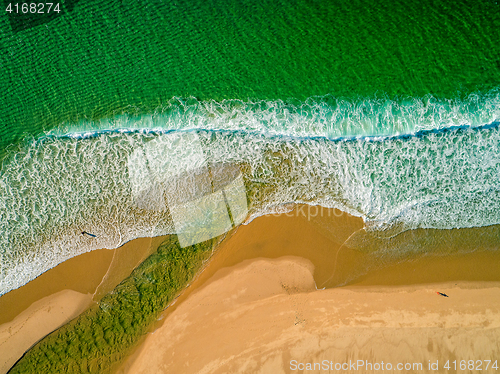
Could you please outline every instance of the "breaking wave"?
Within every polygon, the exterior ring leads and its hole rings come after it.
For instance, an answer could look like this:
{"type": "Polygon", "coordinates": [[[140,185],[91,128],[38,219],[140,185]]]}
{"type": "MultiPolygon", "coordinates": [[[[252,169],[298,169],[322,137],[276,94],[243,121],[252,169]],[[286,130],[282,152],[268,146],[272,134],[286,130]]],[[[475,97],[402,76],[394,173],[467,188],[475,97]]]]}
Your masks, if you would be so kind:
{"type": "MultiPolygon", "coordinates": [[[[0,175],[0,268],[0,295],[19,287],[68,258],[99,248],[115,248],[134,238],[179,233],[179,223],[188,224],[193,210],[168,206],[176,194],[202,199],[205,207],[215,203],[207,197],[213,192],[226,221],[216,233],[224,232],[233,224],[281,209],[294,202],[339,209],[363,218],[368,228],[377,230],[427,228],[445,229],[484,226],[500,223],[500,156],[499,95],[496,91],[485,95],[472,95],[465,100],[438,100],[432,97],[400,100],[377,99],[349,102],[328,97],[312,98],[302,103],[275,101],[246,102],[231,100],[219,103],[176,98],[150,115],[133,116],[122,114],[110,119],[62,125],[38,139],[27,140],[5,158],[0,175]],[[232,174],[223,184],[216,173],[232,174]],[[163,170],[175,167],[178,178],[163,170]],[[80,234],[84,230],[96,237],[80,234]],[[221,185],[219,194],[215,188],[217,183],[221,185]]],[[[208,222],[201,215],[197,223],[201,227],[208,222]]]]}

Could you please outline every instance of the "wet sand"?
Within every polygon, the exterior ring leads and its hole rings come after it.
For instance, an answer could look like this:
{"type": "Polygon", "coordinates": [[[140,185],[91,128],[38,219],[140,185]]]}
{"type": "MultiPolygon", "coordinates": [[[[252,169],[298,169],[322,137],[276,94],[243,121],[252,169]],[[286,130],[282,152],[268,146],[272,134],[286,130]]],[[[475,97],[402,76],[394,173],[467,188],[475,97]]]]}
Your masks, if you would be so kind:
{"type": "Polygon", "coordinates": [[[39,340],[48,334],[76,317],[111,290],[151,253],[155,250],[165,237],[156,238],[142,238],[131,241],[116,250],[101,249],[83,254],[70,259],[49,270],[24,286],[10,292],[0,297],[0,374],[6,373],[15,362],[21,357],[23,353],[39,340]]]}
{"type": "Polygon", "coordinates": [[[70,290],[63,290],[51,295],[43,298],[35,302],[29,307],[17,316],[10,322],[0,325],[0,373],[6,373],[24,353],[28,349],[35,343],[42,338],[59,327],[73,319],[86,309],[92,303],[92,294],[85,294],[70,290]]]}
{"type": "MultiPolygon", "coordinates": [[[[424,361],[454,357],[459,359],[468,352],[476,352],[478,359],[488,359],[487,354],[499,351],[496,337],[500,336],[498,316],[500,253],[479,248],[473,253],[439,256],[410,256],[410,261],[379,259],[367,250],[363,220],[332,209],[313,213],[299,207],[287,215],[259,217],[226,239],[200,274],[164,314],[162,319],[123,364],[119,373],[164,372],[291,372],[289,361],[306,362],[327,359],[332,361],[352,359],[424,361]],[[449,298],[438,296],[435,291],[449,293],[449,298]],[[360,248],[352,244],[364,242],[360,248]]],[[[112,289],[162,242],[163,238],[134,240],[117,250],[94,251],[74,258],[47,272],[27,285],[0,297],[0,362],[17,359],[2,347],[13,346],[20,355],[40,338],[77,315],[112,289]]]]}
{"type": "MultiPolygon", "coordinates": [[[[294,370],[299,364],[333,362],[333,365],[363,360],[373,364],[390,363],[395,370],[398,363],[422,364],[424,369],[413,372],[427,372],[428,362],[441,362],[440,372],[445,372],[443,366],[447,360],[477,360],[496,359],[500,350],[500,284],[475,284],[473,289],[465,289],[453,284],[429,284],[416,287],[349,287],[321,290],[316,290],[311,272],[313,264],[302,258],[284,257],[279,259],[248,260],[232,268],[227,274],[194,293],[168,317],[162,327],[149,336],[129,369],[128,373],[279,373],[302,372],[294,370]],[[437,295],[436,290],[448,294],[448,298],[437,295]]],[[[360,367],[358,372],[381,372],[360,367]]],[[[329,372],[317,370],[307,372],[329,372]]]]}
{"type": "Polygon", "coordinates": [[[72,290],[84,294],[93,294],[99,284],[106,273],[113,258],[113,251],[102,249],[86,253],[70,259],[49,270],[25,285],[0,296],[0,325],[11,321],[35,302],[64,290],[72,290]]]}
{"type": "Polygon", "coordinates": [[[300,214],[276,217],[272,216],[261,217],[242,227],[230,238],[224,242],[204,271],[165,313],[163,319],[122,366],[118,373],[209,373],[242,372],[281,373],[294,372],[294,363],[320,363],[324,360],[342,363],[351,360],[367,360],[371,362],[412,363],[426,365],[439,359],[443,366],[446,360],[493,359],[500,351],[500,273],[500,254],[478,248],[474,253],[459,253],[455,255],[414,257],[409,261],[382,261],[383,265],[376,266],[372,255],[347,246],[346,239],[362,231],[362,220],[346,215],[308,219],[300,214]],[[336,230],[325,230],[325,223],[336,223],[336,230]],[[448,298],[437,295],[437,291],[449,294],[448,298]],[[349,284],[342,287],[329,288],[337,284],[349,284]]]}

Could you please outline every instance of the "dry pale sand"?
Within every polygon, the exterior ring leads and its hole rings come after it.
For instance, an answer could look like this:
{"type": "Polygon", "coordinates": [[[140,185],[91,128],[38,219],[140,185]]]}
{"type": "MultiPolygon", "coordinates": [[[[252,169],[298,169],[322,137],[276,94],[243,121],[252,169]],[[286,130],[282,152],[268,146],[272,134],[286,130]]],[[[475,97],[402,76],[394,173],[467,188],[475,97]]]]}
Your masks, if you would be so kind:
{"type": "MultiPolygon", "coordinates": [[[[313,267],[310,261],[295,257],[248,260],[230,269],[225,269],[225,274],[194,293],[167,317],[162,327],[148,336],[127,373],[290,373],[302,363],[334,365],[362,360],[373,364],[390,363],[396,368],[397,363],[421,363],[426,370],[429,362],[439,361],[442,370],[446,360],[476,360],[497,359],[500,352],[500,289],[498,283],[472,285],[476,288],[462,288],[453,284],[429,284],[416,287],[356,287],[316,290],[312,273],[313,267]],[[449,298],[438,296],[435,291],[445,292],[449,298]]],[[[373,372],[361,367],[359,372],[373,372]]]]}
{"type": "MultiPolygon", "coordinates": [[[[396,364],[400,362],[427,364],[448,359],[489,359],[499,352],[499,308],[500,255],[494,251],[482,251],[454,256],[415,258],[411,261],[376,264],[369,252],[351,248],[349,239],[363,236],[363,223],[360,219],[328,210],[312,215],[299,208],[290,215],[261,217],[242,227],[224,242],[201,274],[165,313],[154,334],[149,335],[118,371],[131,373],[192,372],[260,372],[269,373],[290,372],[290,360],[296,360],[297,365],[327,360],[333,364],[360,359],[396,364]],[[315,287],[332,287],[344,283],[352,284],[347,287],[319,290],[315,287]],[[436,295],[435,291],[448,292],[449,299],[436,295]]],[[[114,287],[159,245],[163,238],[133,240],[119,249],[95,251],[72,259],[47,272],[29,284],[0,297],[0,373],[4,372],[37,340],[76,316],[114,287]]]]}
{"type": "MultiPolygon", "coordinates": [[[[318,369],[318,365],[338,365],[363,359],[373,364],[390,363],[396,368],[396,364],[423,364],[421,371],[416,365],[413,372],[428,372],[429,359],[434,365],[438,359],[441,373],[446,360],[478,360],[497,359],[500,352],[500,255],[489,250],[453,256],[413,258],[410,262],[396,262],[377,267],[370,255],[345,246],[345,240],[362,230],[362,221],[351,216],[306,218],[297,213],[290,216],[261,217],[242,227],[224,243],[203,272],[164,314],[163,320],[119,369],[118,373],[288,373],[315,363],[317,369],[304,372],[329,372],[318,369]],[[351,282],[349,286],[317,290],[315,285],[330,286],[347,281],[351,282]],[[335,224],[336,230],[325,230],[326,224],[335,224]],[[437,291],[448,293],[448,298],[437,295],[437,291]],[[349,278],[349,274],[356,274],[355,279],[349,278]],[[371,270],[366,273],[367,263],[371,270]]],[[[372,372],[360,367],[357,372],[372,372]]]]}
{"type": "Polygon", "coordinates": [[[83,254],[68,260],[43,274],[27,284],[0,297],[0,374],[6,373],[12,366],[32,345],[45,336],[85,311],[95,301],[111,290],[153,251],[158,247],[164,237],[156,238],[142,238],[131,241],[116,250],[102,249],[83,254]]]}
{"type": "Polygon", "coordinates": [[[0,325],[0,373],[5,374],[24,353],[28,349],[36,342],[62,325],[68,322],[79,314],[89,306],[92,300],[92,294],[84,294],[70,290],[63,290],[35,302],[27,309],[14,318],[11,322],[0,325]]]}

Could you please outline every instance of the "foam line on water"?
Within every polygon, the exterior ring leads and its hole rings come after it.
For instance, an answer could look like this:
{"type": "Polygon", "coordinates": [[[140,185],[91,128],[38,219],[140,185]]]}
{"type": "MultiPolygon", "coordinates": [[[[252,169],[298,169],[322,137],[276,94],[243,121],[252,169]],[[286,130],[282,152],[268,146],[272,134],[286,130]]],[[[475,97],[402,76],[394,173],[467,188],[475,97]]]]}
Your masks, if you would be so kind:
{"type": "Polygon", "coordinates": [[[152,113],[133,115],[121,113],[112,118],[108,118],[97,121],[83,121],[63,124],[50,132],[59,135],[92,132],[96,130],[137,129],[147,129],[155,131],[193,129],[243,131],[247,132],[254,131],[264,134],[298,137],[309,137],[318,136],[333,139],[346,137],[411,134],[424,130],[440,129],[458,126],[481,126],[495,121],[500,118],[500,88],[484,93],[474,93],[464,98],[450,99],[435,98],[431,95],[421,98],[408,97],[398,98],[360,98],[354,101],[330,96],[312,97],[303,102],[292,100],[244,101],[240,100],[200,101],[194,98],[173,98],[152,113]]]}
{"type": "MultiPolygon", "coordinates": [[[[411,135],[346,136],[336,140],[329,139],[323,134],[306,134],[291,131],[275,134],[255,129],[196,129],[184,127],[181,131],[195,132],[208,164],[234,165],[241,169],[248,201],[248,220],[266,213],[290,210],[290,204],[301,203],[339,209],[364,218],[368,228],[397,231],[421,227],[445,229],[500,224],[500,131],[498,123],[491,122],[483,127],[468,125],[421,130],[411,135]]],[[[137,124],[126,129],[95,129],[67,135],[50,133],[41,139],[25,142],[5,159],[0,175],[0,267],[0,294],[18,287],[59,263],[76,255],[99,248],[114,248],[134,238],[176,233],[170,212],[141,209],[136,203],[131,182],[129,158],[140,148],[174,129],[156,128],[139,128],[137,124]],[[92,232],[97,238],[81,236],[81,231],[92,232]]],[[[169,163],[176,164],[175,156],[185,154],[173,152],[161,157],[172,157],[169,163]]],[[[191,186],[178,184],[179,195],[191,186]]],[[[159,199],[152,193],[144,199],[159,199]]]]}

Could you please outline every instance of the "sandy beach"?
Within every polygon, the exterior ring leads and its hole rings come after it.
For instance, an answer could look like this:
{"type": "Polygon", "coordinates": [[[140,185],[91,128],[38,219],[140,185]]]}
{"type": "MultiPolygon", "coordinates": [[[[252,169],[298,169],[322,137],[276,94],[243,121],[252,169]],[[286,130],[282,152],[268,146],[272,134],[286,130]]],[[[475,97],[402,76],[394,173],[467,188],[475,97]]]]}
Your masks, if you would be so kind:
{"type": "Polygon", "coordinates": [[[77,316],[82,312],[89,307],[92,301],[92,294],[84,294],[70,290],[63,290],[41,299],[35,302],[28,308],[17,316],[10,322],[0,325],[0,373],[6,373],[23,354],[28,349],[39,340],[48,334],[77,316]]]}
{"type": "MultiPolygon", "coordinates": [[[[412,256],[408,261],[382,259],[379,264],[371,252],[355,247],[353,238],[365,236],[363,220],[335,210],[325,210],[317,215],[298,207],[288,214],[260,217],[241,227],[223,242],[201,273],[163,314],[161,319],[118,369],[118,373],[238,373],[285,373],[305,370],[309,363],[312,372],[328,372],[324,366],[350,362],[408,364],[422,365],[422,373],[430,363],[445,364],[447,360],[489,360],[500,352],[498,337],[500,333],[500,253],[479,247],[473,252],[442,256],[412,256]],[[436,292],[446,293],[449,297],[440,296],[436,292]]],[[[36,341],[78,315],[112,289],[164,240],[160,237],[134,240],[116,250],[94,251],[69,260],[24,286],[1,297],[0,354],[2,374],[36,341]]],[[[361,367],[357,372],[372,372],[361,367]]]]}
{"type": "MultiPolygon", "coordinates": [[[[316,290],[311,272],[312,266],[309,261],[294,257],[284,257],[276,260],[263,259],[246,261],[232,268],[227,275],[214,281],[193,295],[168,316],[162,327],[149,336],[127,373],[256,373],[289,373],[300,363],[341,363],[363,361],[374,363],[391,363],[395,369],[398,363],[420,363],[427,370],[428,360],[441,362],[441,373],[446,360],[478,360],[495,359],[500,351],[500,291],[499,284],[474,284],[472,289],[464,288],[469,285],[436,284],[414,287],[359,288],[355,287],[321,290],[316,290]],[[436,290],[448,294],[449,298],[436,295],[436,290]]],[[[359,372],[373,372],[360,367],[359,372]]]]}
{"type": "MultiPolygon", "coordinates": [[[[335,365],[355,362],[398,366],[411,364],[413,372],[428,372],[428,365],[438,363],[440,373],[447,360],[495,360],[500,350],[500,281],[491,278],[498,266],[499,256],[488,251],[434,258],[423,257],[414,261],[400,262],[362,274],[348,286],[318,290],[318,281],[326,283],[328,273],[337,266],[356,271],[355,260],[363,262],[363,254],[344,251],[343,262],[333,263],[340,258],[338,252],[322,258],[315,256],[328,248],[339,249],[342,238],[359,229],[359,220],[346,215],[337,219],[343,235],[318,235],[318,222],[308,222],[302,217],[296,216],[262,217],[239,229],[237,233],[224,243],[204,272],[164,315],[164,319],[122,366],[119,373],[256,373],[322,372],[335,371],[335,365]],[[450,297],[439,296],[438,291],[450,297]]],[[[350,372],[381,372],[369,367],[360,367],[350,372]]]]}
{"type": "Polygon", "coordinates": [[[115,250],[102,249],[86,253],[70,259],[51,269],[27,284],[0,297],[0,374],[6,373],[10,368],[23,354],[29,348],[39,340],[48,334],[76,317],[118,284],[160,244],[164,237],[156,238],[140,238],[127,243],[115,250]]]}
{"type": "Polygon", "coordinates": [[[500,0],[286,1],[259,0],[147,1],[64,0],[55,2],[5,1],[0,33],[0,374],[315,373],[500,373],[500,0]]]}

